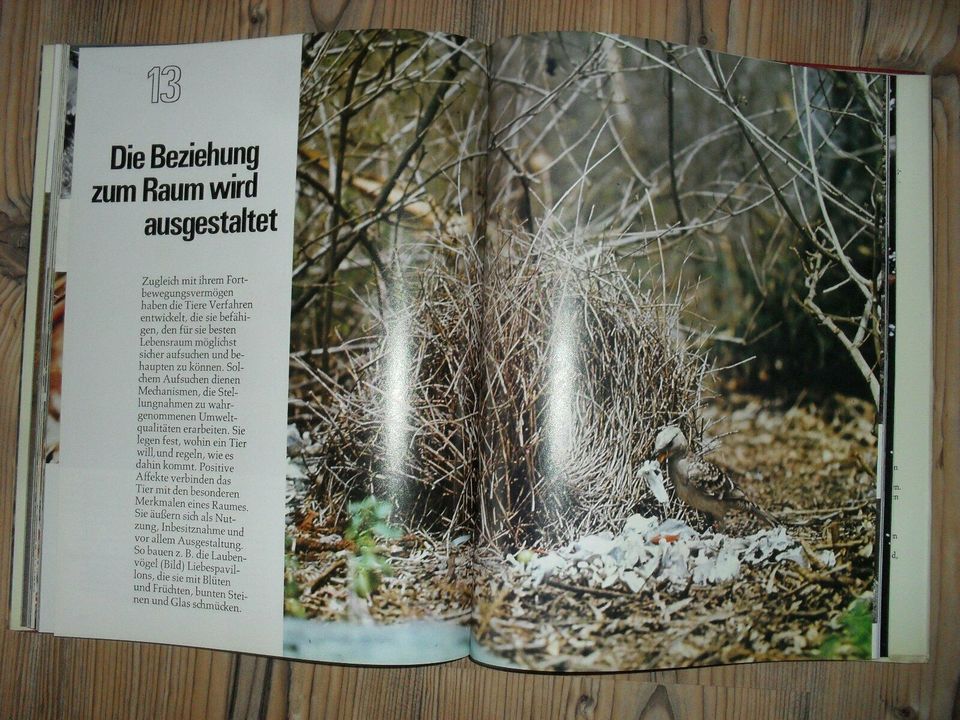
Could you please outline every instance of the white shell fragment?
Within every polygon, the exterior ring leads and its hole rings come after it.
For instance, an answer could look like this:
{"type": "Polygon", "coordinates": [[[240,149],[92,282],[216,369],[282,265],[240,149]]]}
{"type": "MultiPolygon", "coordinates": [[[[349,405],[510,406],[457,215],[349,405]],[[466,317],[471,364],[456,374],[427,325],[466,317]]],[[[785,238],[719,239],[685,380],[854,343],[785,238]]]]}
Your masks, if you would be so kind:
{"type": "MultiPolygon", "coordinates": [[[[660,523],[656,518],[634,514],[627,519],[621,533],[615,535],[609,532],[586,536],[550,554],[535,558],[527,565],[528,581],[534,587],[549,579],[590,587],[636,593],[648,586],[680,592],[691,584],[704,585],[730,582],[739,576],[744,565],[770,565],[776,563],[792,563],[806,567],[807,559],[802,546],[781,527],[767,529],[745,537],[735,537],[712,532],[701,534],[680,520],[670,518],[660,523]]],[[[817,557],[826,565],[835,560],[824,553],[817,557]]]]}
{"type": "Polygon", "coordinates": [[[547,555],[533,559],[528,566],[533,585],[538,585],[545,579],[550,577],[557,571],[567,567],[568,561],[559,555],[551,553],[547,555]]]}
{"type": "Polygon", "coordinates": [[[816,554],[817,559],[820,563],[822,565],[827,568],[832,568],[836,566],[837,560],[836,556],[833,550],[827,549],[821,552],[816,554]]]}
{"type": "Polygon", "coordinates": [[[657,528],[659,522],[656,517],[647,517],[640,514],[632,514],[626,521],[624,527],[624,534],[628,533],[645,534],[657,528]]]}
{"type": "Polygon", "coordinates": [[[614,546],[611,532],[598,535],[589,535],[582,538],[573,545],[576,547],[575,559],[587,559],[608,554],[614,546]]]}
{"type": "Polygon", "coordinates": [[[302,450],[305,444],[296,425],[292,424],[288,424],[286,437],[288,454],[294,454],[302,450]]]}
{"type": "Polygon", "coordinates": [[[303,462],[303,461],[298,458],[287,458],[286,473],[286,478],[291,479],[307,479],[306,467],[303,462]]]}
{"type": "Polygon", "coordinates": [[[669,503],[669,497],[664,484],[663,475],[659,463],[655,460],[647,460],[639,469],[639,473],[653,494],[657,501],[664,505],[669,503]]]}

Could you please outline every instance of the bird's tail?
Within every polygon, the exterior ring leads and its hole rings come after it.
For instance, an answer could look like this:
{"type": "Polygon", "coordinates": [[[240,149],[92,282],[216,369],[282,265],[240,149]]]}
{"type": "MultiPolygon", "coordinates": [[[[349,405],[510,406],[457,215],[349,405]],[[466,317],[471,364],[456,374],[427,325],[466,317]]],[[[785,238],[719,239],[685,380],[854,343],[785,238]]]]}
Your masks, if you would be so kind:
{"type": "Polygon", "coordinates": [[[782,524],[777,518],[751,501],[743,501],[740,505],[741,509],[750,513],[771,527],[775,527],[782,524]]]}

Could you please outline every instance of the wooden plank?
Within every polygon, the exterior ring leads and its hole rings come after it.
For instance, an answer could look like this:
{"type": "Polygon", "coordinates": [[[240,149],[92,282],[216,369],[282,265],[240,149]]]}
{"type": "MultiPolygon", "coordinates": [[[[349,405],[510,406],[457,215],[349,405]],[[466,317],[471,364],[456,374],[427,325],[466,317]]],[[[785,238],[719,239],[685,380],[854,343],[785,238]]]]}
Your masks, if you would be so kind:
{"type": "Polygon", "coordinates": [[[931,613],[932,662],[926,667],[923,677],[923,712],[931,717],[946,716],[950,707],[955,718],[960,712],[960,588],[960,572],[956,563],[960,554],[960,380],[957,369],[960,358],[960,279],[956,270],[960,265],[960,80],[956,50],[948,60],[944,73],[936,77],[933,83],[934,207],[934,392],[933,579],[931,613]]]}
{"type": "MultiPolygon", "coordinates": [[[[0,233],[13,227],[25,227],[29,218],[32,177],[36,98],[38,90],[39,38],[42,26],[41,8],[35,3],[4,3],[0,11],[0,96],[4,109],[2,135],[0,146],[0,233]]],[[[0,234],[0,242],[6,242],[7,238],[0,234]]]]}
{"type": "Polygon", "coordinates": [[[0,95],[4,107],[0,164],[0,515],[1,619],[7,625],[17,386],[20,356],[23,251],[31,191],[38,53],[40,42],[134,43],[212,40],[335,28],[404,27],[453,31],[485,38],[545,29],[597,29],[700,45],[765,58],[849,65],[888,66],[934,72],[935,214],[935,377],[933,659],[928,665],[789,663],[601,676],[553,676],[496,671],[466,661],[423,668],[364,668],[288,662],[244,655],[150,645],[50,638],[2,630],[0,645],[0,717],[285,718],[534,718],[949,717],[960,712],[955,700],[960,678],[960,578],[955,560],[960,554],[960,376],[960,280],[957,276],[960,232],[960,55],[957,43],[959,2],[708,0],[698,3],[568,0],[519,3],[497,0],[452,3],[436,0],[193,3],[188,0],[119,3],[10,0],[0,6],[0,95]]]}

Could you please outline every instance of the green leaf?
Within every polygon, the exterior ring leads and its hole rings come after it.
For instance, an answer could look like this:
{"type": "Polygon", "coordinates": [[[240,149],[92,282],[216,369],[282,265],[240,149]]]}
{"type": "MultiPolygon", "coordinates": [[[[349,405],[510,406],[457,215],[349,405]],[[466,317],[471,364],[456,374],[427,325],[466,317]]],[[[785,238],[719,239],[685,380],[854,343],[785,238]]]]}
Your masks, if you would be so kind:
{"type": "Polygon", "coordinates": [[[395,539],[402,536],[402,532],[398,528],[382,522],[374,525],[372,528],[373,533],[378,536],[385,539],[395,539]]]}
{"type": "Polygon", "coordinates": [[[300,594],[300,589],[298,583],[294,579],[290,578],[284,584],[284,594],[286,598],[299,598],[300,594]]]}
{"type": "Polygon", "coordinates": [[[821,657],[836,657],[841,646],[851,646],[854,652],[845,654],[856,658],[869,659],[872,655],[872,615],[870,602],[860,598],[851,604],[847,611],[838,618],[836,624],[840,626],[839,632],[833,633],[826,637],[818,652],[821,657]]]}
{"type": "Polygon", "coordinates": [[[296,599],[287,597],[284,602],[284,613],[287,615],[300,618],[306,618],[306,611],[300,601],[296,599]]]}
{"type": "Polygon", "coordinates": [[[351,517],[347,528],[344,533],[345,539],[354,545],[354,556],[351,567],[353,589],[359,597],[367,598],[377,588],[382,577],[394,575],[386,549],[379,544],[380,540],[396,539],[402,536],[402,530],[390,524],[388,519],[392,511],[391,502],[378,500],[375,496],[371,495],[358,502],[347,503],[351,517]]]}
{"type": "Polygon", "coordinates": [[[353,584],[354,590],[359,597],[364,598],[368,598],[373,588],[373,584],[368,570],[364,568],[358,568],[354,575],[353,584]]]}

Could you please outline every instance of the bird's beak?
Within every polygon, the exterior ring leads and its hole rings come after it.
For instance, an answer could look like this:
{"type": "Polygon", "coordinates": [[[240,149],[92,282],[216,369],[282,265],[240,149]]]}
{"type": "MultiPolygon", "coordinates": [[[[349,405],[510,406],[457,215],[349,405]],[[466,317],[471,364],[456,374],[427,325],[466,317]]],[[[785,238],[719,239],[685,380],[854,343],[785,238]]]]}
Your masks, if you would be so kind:
{"type": "Polygon", "coordinates": [[[657,461],[661,464],[663,464],[663,463],[667,457],[668,453],[664,450],[659,453],[656,457],[657,461]]]}

